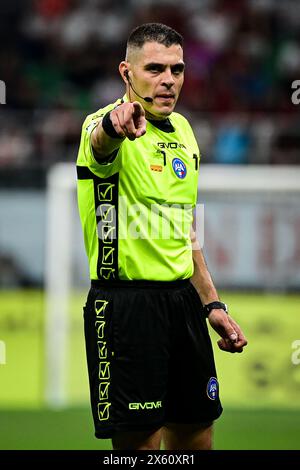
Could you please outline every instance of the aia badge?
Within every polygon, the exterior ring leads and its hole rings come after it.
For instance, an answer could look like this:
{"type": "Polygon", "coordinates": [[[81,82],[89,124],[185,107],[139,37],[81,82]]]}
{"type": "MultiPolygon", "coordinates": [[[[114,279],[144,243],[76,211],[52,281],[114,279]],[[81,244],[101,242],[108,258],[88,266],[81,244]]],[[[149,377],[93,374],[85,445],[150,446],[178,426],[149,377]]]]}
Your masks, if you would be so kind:
{"type": "Polygon", "coordinates": [[[218,389],[219,387],[217,379],[215,377],[211,377],[208,382],[207,387],[207,393],[208,397],[212,400],[216,400],[218,397],[218,389]]]}
{"type": "Polygon", "coordinates": [[[174,158],[172,161],[172,166],[175,173],[178,178],[183,179],[184,179],[187,173],[187,171],[186,167],[184,163],[181,159],[178,158],[174,158]]]}

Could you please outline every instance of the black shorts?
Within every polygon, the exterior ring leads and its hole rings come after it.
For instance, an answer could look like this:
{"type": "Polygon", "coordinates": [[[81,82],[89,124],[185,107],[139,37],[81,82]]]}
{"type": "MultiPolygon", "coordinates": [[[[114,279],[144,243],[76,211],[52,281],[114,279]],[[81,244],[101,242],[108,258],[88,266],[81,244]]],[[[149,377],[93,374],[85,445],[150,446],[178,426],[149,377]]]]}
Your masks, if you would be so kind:
{"type": "Polygon", "coordinates": [[[97,438],[111,438],[116,431],[124,431],[155,430],[167,423],[209,423],[219,417],[222,412],[212,348],[205,318],[199,296],[189,280],[171,282],[121,281],[108,285],[93,280],[84,311],[85,335],[92,410],[97,438]]]}

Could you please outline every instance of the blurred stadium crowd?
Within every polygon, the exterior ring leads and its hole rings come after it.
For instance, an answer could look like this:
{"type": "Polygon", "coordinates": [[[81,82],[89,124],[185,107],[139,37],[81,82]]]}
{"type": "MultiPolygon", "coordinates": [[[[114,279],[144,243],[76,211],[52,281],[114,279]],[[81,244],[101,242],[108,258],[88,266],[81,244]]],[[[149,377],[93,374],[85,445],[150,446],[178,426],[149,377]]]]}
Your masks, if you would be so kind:
{"type": "Polygon", "coordinates": [[[85,115],[124,94],[124,86],[117,72],[118,63],[124,58],[126,39],[129,31],[139,23],[157,21],[169,24],[185,36],[186,79],[178,109],[192,120],[205,163],[227,163],[300,164],[300,107],[292,103],[292,82],[300,77],[300,12],[298,0],[186,0],[182,2],[158,0],[1,0],[0,33],[1,40],[0,79],[5,82],[7,90],[7,105],[1,107],[0,124],[0,168],[19,167],[46,168],[58,161],[75,161],[81,125],[85,115]]]}
{"type": "Polygon", "coordinates": [[[0,247],[0,285],[31,285],[34,271],[35,285],[42,277],[46,175],[49,169],[55,162],[66,161],[75,162],[79,143],[81,127],[85,116],[124,94],[124,85],[118,74],[118,64],[125,56],[126,39],[130,30],[141,23],[156,21],[168,24],[178,30],[185,38],[184,48],[186,67],[185,83],[177,109],[191,119],[202,154],[202,163],[239,164],[300,164],[300,106],[292,103],[292,83],[300,78],[300,15],[299,0],[57,0],[0,0],[0,80],[6,84],[6,105],[0,106],[0,212],[1,216],[0,247]],[[26,229],[20,238],[18,224],[26,229]],[[39,190],[38,194],[23,190],[39,190]]]}

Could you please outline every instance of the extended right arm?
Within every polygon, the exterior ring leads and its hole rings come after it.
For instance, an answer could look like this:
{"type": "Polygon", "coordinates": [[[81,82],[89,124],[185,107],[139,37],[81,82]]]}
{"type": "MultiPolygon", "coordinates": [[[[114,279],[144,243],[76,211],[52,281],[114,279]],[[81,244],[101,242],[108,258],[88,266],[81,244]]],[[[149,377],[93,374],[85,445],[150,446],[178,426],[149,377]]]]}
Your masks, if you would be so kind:
{"type": "Polygon", "coordinates": [[[109,113],[109,116],[104,117],[94,129],[91,135],[91,143],[98,160],[104,159],[118,149],[123,141],[126,137],[130,140],[134,140],[145,134],[146,130],[146,125],[145,112],[142,106],[139,102],[136,101],[131,103],[129,101],[118,106],[109,113]]]}

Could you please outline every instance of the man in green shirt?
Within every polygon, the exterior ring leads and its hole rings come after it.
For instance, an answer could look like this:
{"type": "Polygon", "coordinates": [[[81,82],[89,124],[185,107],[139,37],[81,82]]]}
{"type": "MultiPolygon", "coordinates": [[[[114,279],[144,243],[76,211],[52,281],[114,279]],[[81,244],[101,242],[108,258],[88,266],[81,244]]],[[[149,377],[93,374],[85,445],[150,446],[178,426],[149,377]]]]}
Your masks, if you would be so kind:
{"type": "Polygon", "coordinates": [[[174,110],[184,79],[182,37],[168,26],[150,22],[134,29],[127,42],[126,59],[120,63],[119,72],[126,85],[126,96],[87,117],[83,125],[81,141],[77,163],[79,209],[90,268],[91,286],[84,312],[86,345],[92,407],[96,438],[112,438],[113,449],[159,449],[162,438],[166,449],[210,449],[212,445],[212,425],[222,412],[212,349],[205,317],[222,338],[217,343],[222,350],[241,353],[247,342],[240,328],[228,314],[226,306],[220,301],[192,228],[193,214],[197,198],[197,184],[200,154],[193,132],[187,120],[174,110]]]}

